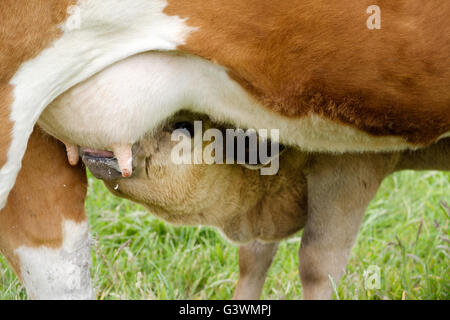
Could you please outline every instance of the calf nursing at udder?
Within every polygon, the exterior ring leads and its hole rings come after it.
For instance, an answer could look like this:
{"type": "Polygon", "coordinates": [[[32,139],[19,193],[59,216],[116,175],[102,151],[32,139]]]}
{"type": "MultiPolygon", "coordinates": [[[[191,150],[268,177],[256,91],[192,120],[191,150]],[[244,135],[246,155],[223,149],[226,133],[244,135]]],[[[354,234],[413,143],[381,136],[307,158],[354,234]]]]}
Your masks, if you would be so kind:
{"type": "MultiPolygon", "coordinates": [[[[228,239],[241,245],[239,258],[240,274],[235,299],[254,299],[260,296],[266,274],[279,242],[304,228],[299,256],[299,268],[305,299],[332,298],[331,276],[336,284],[342,276],[367,206],[385,177],[396,171],[405,169],[424,170],[450,170],[450,137],[423,149],[383,153],[332,154],[303,152],[295,147],[287,147],[273,158],[280,162],[277,175],[261,175],[259,170],[253,170],[269,163],[217,164],[176,164],[173,160],[173,149],[179,142],[172,140],[172,133],[177,129],[184,130],[188,139],[196,139],[192,129],[194,120],[203,120],[203,129],[217,128],[223,132],[226,126],[222,123],[214,123],[205,115],[185,111],[167,115],[166,123],[154,125],[145,105],[159,102],[154,99],[155,93],[142,90],[138,81],[141,69],[137,68],[134,74],[120,71],[120,66],[111,72],[111,78],[117,78],[117,71],[125,83],[129,76],[134,85],[101,90],[108,86],[108,70],[60,97],[42,115],[39,124],[48,132],[66,143],[70,162],[77,163],[80,154],[86,165],[97,178],[102,179],[113,194],[141,203],[157,216],[171,223],[187,225],[205,225],[217,227],[228,239]],[[146,127],[158,128],[143,135],[146,127]]],[[[160,70],[161,85],[177,83],[176,74],[160,70]]],[[[201,139],[204,149],[210,144],[201,139]]],[[[188,148],[193,158],[196,150],[188,148]]]]}
{"type": "MultiPolygon", "coordinates": [[[[356,154],[350,155],[308,154],[293,148],[287,148],[279,155],[280,167],[278,174],[265,176],[245,165],[197,164],[173,164],[172,151],[178,142],[172,140],[172,131],[183,128],[190,139],[195,139],[190,129],[194,120],[203,120],[204,129],[221,127],[203,117],[187,113],[180,113],[171,119],[160,129],[133,145],[133,175],[126,179],[121,176],[114,159],[83,153],[84,161],[97,178],[102,179],[113,194],[133,200],[144,205],[155,215],[171,223],[187,225],[205,225],[217,227],[228,239],[241,244],[239,257],[240,275],[235,298],[244,299],[256,299],[260,296],[266,274],[280,241],[305,228],[299,253],[301,277],[305,298],[331,298],[332,290],[329,275],[337,282],[342,275],[367,206],[385,177],[395,171],[405,169],[450,169],[450,139],[446,139],[424,150],[384,154],[356,154]]],[[[193,146],[192,157],[195,151],[193,146]]]]}

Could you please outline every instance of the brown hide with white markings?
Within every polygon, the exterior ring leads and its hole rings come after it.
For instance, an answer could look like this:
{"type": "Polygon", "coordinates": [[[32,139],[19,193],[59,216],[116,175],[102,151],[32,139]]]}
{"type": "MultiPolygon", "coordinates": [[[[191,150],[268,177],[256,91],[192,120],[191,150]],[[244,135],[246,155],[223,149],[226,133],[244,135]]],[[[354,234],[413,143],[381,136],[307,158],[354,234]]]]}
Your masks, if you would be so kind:
{"type": "Polygon", "coordinates": [[[22,169],[11,192],[6,206],[0,212],[0,252],[6,256],[13,267],[14,271],[20,276],[21,272],[18,258],[15,254],[15,250],[20,247],[37,248],[43,246],[50,248],[60,248],[63,242],[62,225],[64,220],[69,220],[78,223],[85,221],[86,217],[84,207],[87,185],[85,170],[81,165],[73,167],[67,163],[64,146],[53,138],[45,134],[39,129],[35,129],[29,140],[27,152],[24,157],[22,169]]]}
{"type": "Polygon", "coordinates": [[[5,163],[9,145],[12,126],[10,118],[10,105],[14,102],[13,92],[13,88],[10,84],[11,79],[24,62],[35,57],[55,39],[62,33],[58,26],[67,18],[67,8],[76,2],[75,0],[50,0],[46,1],[34,0],[27,1],[5,0],[0,1],[0,115],[0,169],[5,163]]]}
{"type": "Polygon", "coordinates": [[[193,1],[170,0],[165,13],[186,18],[189,25],[198,27],[198,31],[192,33],[181,50],[203,57],[229,68],[229,74],[268,108],[289,117],[304,117],[313,113],[338,123],[348,125],[377,136],[391,135],[406,138],[408,142],[420,145],[429,144],[450,130],[450,20],[450,1],[401,0],[397,1],[350,0],[336,1],[310,0],[277,1],[265,0],[229,0],[193,1]],[[381,9],[381,30],[370,30],[365,26],[369,15],[365,12],[370,5],[378,5],[381,9]]]}

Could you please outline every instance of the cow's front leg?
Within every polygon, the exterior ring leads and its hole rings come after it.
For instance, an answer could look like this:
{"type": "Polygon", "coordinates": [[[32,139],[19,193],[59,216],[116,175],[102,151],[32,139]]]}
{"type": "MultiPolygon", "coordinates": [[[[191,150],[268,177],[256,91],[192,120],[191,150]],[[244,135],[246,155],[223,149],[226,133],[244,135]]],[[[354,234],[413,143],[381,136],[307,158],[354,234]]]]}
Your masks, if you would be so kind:
{"type": "Polygon", "coordinates": [[[345,155],[335,156],[327,155],[319,156],[307,173],[308,191],[308,215],[299,253],[299,268],[303,289],[303,299],[332,299],[332,281],[337,285],[344,272],[353,245],[360,227],[364,213],[370,201],[376,193],[383,178],[392,170],[395,156],[373,155],[345,155]]]}
{"type": "Polygon", "coordinates": [[[91,258],[89,246],[90,241],[88,224],[84,208],[84,203],[87,185],[85,171],[81,166],[71,167],[68,163],[63,145],[36,129],[29,141],[22,168],[4,209],[0,211],[0,250],[5,256],[24,285],[30,298],[37,299],[94,299],[89,270],[91,258]]]}
{"type": "Polygon", "coordinates": [[[236,300],[256,300],[260,298],[267,273],[272,263],[274,255],[276,254],[278,247],[278,243],[270,243],[264,244],[257,241],[254,241],[249,244],[241,246],[239,249],[239,278],[236,290],[233,299],[236,300]]]}

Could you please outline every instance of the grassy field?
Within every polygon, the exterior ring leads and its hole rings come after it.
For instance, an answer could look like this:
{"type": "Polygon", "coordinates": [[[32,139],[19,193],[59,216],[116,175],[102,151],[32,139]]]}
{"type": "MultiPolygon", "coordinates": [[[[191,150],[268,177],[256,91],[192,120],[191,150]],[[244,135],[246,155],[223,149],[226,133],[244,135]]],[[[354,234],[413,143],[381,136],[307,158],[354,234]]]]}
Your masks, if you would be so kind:
{"type": "MultiPolygon", "coordinates": [[[[92,248],[93,264],[91,271],[98,299],[231,299],[238,276],[237,248],[227,242],[214,230],[202,227],[174,227],[152,217],[141,206],[111,196],[100,182],[91,178],[87,207],[95,244],[92,248]]],[[[401,172],[387,178],[370,206],[349,263],[346,274],[336,289],[335,299],[449,299],[450,291],[449,262],[449,214],[442,202],[450,203],[450,173],[425,172],[421,173],[401,172]],[[365,290],[363,273],[372,266],[380,267],[380,289],[365,290]]],[[[298,260],[297,255],[301,233],[282,243],[269,273],[262,298],[267,299],[301,299],[301,285],[298,276],[298,260]]],[[[4,260],[0,259],[0,299],[26,299],[26,293],[4,260]]]]}

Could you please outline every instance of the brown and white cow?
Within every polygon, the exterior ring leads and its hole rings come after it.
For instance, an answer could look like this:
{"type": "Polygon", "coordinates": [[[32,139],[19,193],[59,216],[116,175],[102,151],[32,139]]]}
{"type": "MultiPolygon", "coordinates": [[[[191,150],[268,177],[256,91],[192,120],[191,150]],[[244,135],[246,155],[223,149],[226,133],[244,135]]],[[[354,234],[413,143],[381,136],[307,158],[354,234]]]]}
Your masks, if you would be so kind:
{"type": "MultiPolygon", "coordinates": [[[[130,129],[90,147],[117,150],[126,154],[131,145],[181,109],[207,113],[215,120],[229,122],[237,126],[256,128],[279,128],[281,142],[310,151],[342,152],[353,151],[395,151],[429,146],[450,132],[450,24],[447,18],[450,13],[449,1],[362,1],[346,0],[333,3],[313,0],[294,0],[285,2],[224,0],[205,1],[159,0],[31,0],[26,2],[5,0],[0,3],[0,173],[0,215],[11,217],[22,215],[22,222],[31,228],[10,244],[12,261],[17,265],[26,283],[24,268],[43,254],[54,258],[42,259],[44,264],[70,252],[68,260],[52,264],[64,279],[72,279],[64,274],[83,264],[82,275],[87,268],[78,250],[88,243],[83,209],[79,205],[84,199],[82,171],[77,171],[58,161],[57,143],[38,134],[29,143],[29,152],[43,161],[45,157],[41,148],[47,143],[56,149],[47,148],[55,164],[42,163],[37,171],[32,162],[22,161],[31,132],[44,109],[61,94],[102,70],[136,54],[149,51],[161,52],[164,60],[180,54],[166,76],[152,77],[154,103],[146,104],[141,113],[125,112],[114,103],[107,114],[115,115],[107,125],[130,129]],[[381,8],[381,29],[369,29],[366,25],[368,7],[375,4],[381,8]],[[41,171],[48,170],[47,186],[54,193],[42,194],[38,188],[41,171]],[[30,223],[27,218],[55,215],[51,225],[30,223]],[[64,185],[80,190],[69,197],[64,185]],[[22,165],[25,179],[15,181],[22,165]],[[59,183],[73,174],[74,183],[59,183]],[[42,204],[53,202],[67,204],[61,207],[42,204]],[[138,115],[142,125],[131,125],[138,115]],[[27,200],[31,193],[41,195],[27,200]],[[20,207],[10,199],[17,197],[20,207]]],[[[48,292],[60,292],[75,296],[89,296],[88,280],[76,285],[67,282],[62,286],[38,282],[30,280],[36,287],[48,285],[48,292]]],[[[118,90],[127,102],[135,87],[131,84],[118,90]]],[[[67,145],[84,145],[87,134],[81,142],[70,136],[67,145]]],[[[149,61],[145,70],[159,70],[159,62],[149,61]]],[[[3,225],[12,229],[20,226],[8,217],[3,225]]]]}

